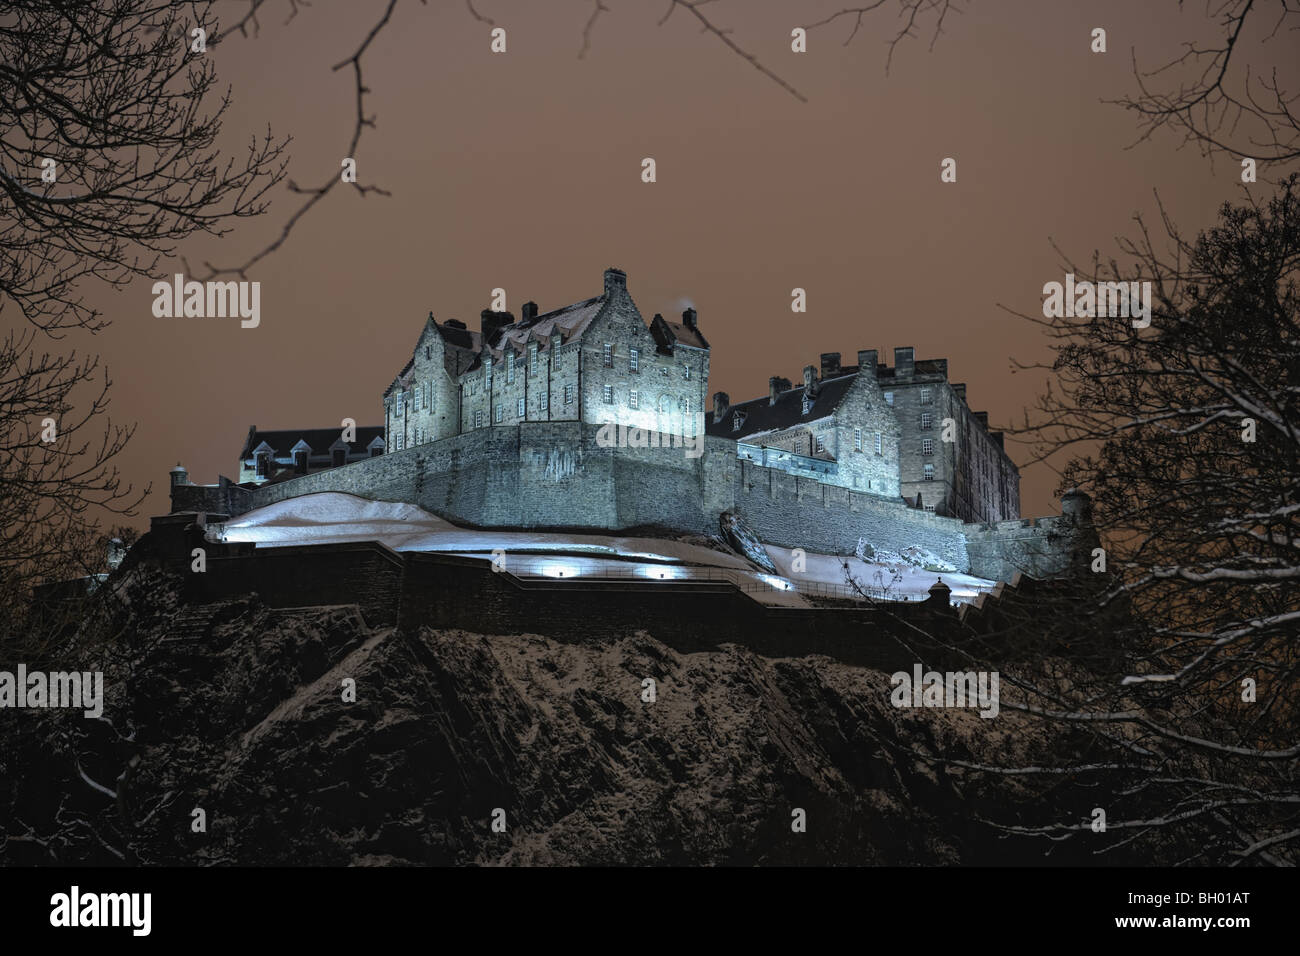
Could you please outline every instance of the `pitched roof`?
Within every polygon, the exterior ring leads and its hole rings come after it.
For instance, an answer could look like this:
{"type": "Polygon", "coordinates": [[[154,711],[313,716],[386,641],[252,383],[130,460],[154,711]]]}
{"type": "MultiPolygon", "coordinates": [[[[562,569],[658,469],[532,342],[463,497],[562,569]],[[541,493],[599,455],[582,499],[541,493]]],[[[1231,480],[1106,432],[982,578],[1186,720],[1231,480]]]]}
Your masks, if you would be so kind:
{"type": "MultiPolygon", "coordinates": [[[[330,448],[342,435],[342,428],[289,429],[277,430],[260,430],[255,426],[251,426],[240,454],[241,460],[251,459],[254,451],[264,442],[272,448],[277,457],[289,457],[292,448],[301,440],[311,447],[313,454],[319,455],[328,453],[330,448]]],[[[349,446],[352,452],[356,453],[366,449],[375,437],[383,438],[384,426],[357,426],[355,440],[349,446]]]]}
{"type": "Polygon", "coordinates": [[[802,403],[805,388],[801,385],[779,393],[775,404],[771,404],[769,396],[738,403],[729,407],[720,421],[714,422],[712,414],[707,415],[706,434],[737,439],[741,439],[760,433],[783,430],[802,423],[808,423],[829,416],[838,406],[855,379],[857,372],[818,382],[815,399],[807,412],[803,412],[802,403]],[[732,428],[738,414],[745,418],[739,428],[732,428]]]}

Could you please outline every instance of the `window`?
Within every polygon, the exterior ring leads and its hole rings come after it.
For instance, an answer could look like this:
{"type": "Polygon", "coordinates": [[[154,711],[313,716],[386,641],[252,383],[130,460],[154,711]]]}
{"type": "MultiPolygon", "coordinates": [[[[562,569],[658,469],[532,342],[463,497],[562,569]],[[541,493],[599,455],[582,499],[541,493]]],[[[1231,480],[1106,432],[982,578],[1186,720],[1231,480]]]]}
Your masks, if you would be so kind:
{"type": "Polygon", "coordinates": [[[733,431],[738,431],[741,427],[743,423],[743,416],[738,412],[733,415],[732,428],[733,431]]]}
{"type": "Polygon", "coordinates": [[[934,478],[934,466],[930,463],[926,463],[924,466],[923,479],[927,481],[932,481],[934,478]]]}
{"type": "Polygon", "coordinates": [[[613,365],[613,347],[611,343],[605,343],[603,346],[603,366],[611,369],[613,365]]]}
{"type": "Polygon", "coordinates": [[[922,440],[922,451],[923,455],[933,455],[933,440],[928,438],[922,440]]]}
{"type": "Polygon", "coordinates": [[[524,397],[517,398],[517,416],[521,418],[525,417],[526,408],[524,397]]]}
{"type": "Polygon", "coordinates": [[[603,385],[603,401],[607,404],[613,404],[613,389],[611,385],[603,385]]]}
{"type": "Polygon", "coordinates": [[[483,423],[483,415],[482,410],[476,410],[474,414],[474,428],[481,428],[483,423]]]}
{"type": "Polygon", "coordinates": [[[294,466],[296,474],[306,474],[308,465],[308,453],[304,450],[294,452],[294,466]]]}
{"type": "Polygon", "coordinates": [[[265,453],[260,453],[256,455],[256,473],[258,477],[267,477],[269,469],[269,456],[265,453]]]}
{"type": "Polygon", "coordinates": [[[417,410],[421,408],[423,393],[422,386],[416,384],[414,391],[414,408],[417,410]]]}
{"type": "Polygon", "coordinates": [[[882,433],[876,432],[874,437],[875,441],[875,454],[879,455],[883,455],[883,438],[882,433]]]}
{"type": "Polygon", "coordinates": [[[425,350],[425,355],[427,360],[432,358],[431,353],[432,352],[431,345],[426,345],[425,350]]]}
{"type": "Polygon", "coordinates": [[[685,365],[683,368],[683,376],[685,380],[691,380],[691,369],[689,365],[685,365]]]}
{"type": "Polygon", "coordinates": [[[631,348],[629,351],[629,371],[634,373],[639,371],[639,349],[635,348],[631,348]]]}
{"type": "Polygon", "coordinates": [[[891,390],[884,393],[884,397],[887,404],[892,406],[894,403],[894,394],[891,390]]]}
{"type": "Polygon", "coordinates": [[[529,357],[528,374],[531,376],[535,375],[537,371],[538,344],[534,343],[530,343],[529,348],[529,357]]]}
{"type": "Polygon", "coordinates": [[[635,409],[639,408],[639,396],[638,391],[634,389],[629,392],[629,402],[630,408],[635,409]]]}
{"type": "Polygon", "coordinates": [[[403,415],[404,411],[403,391],[399,390],[396,394],[395,405],[395,412],[396,416],[400,417],[403,415]]]}
{"type": "Polygon", "coordinates": [[[370,457],[377,457],[381,455],[383,450],[381,446],[375,443],[370,449],[370,457]]]}
{"type": "Polygon", "coordinates": [[[932,416],[930,412],[923,412],[921,416],[921,429],[928,429],[932,428],[932,416]]]}
{"type": "Polygon", "coordinates": [[[816,437],[815,446],[815,451],[820,454],[825,453],[825,449],[823,439],[820,435],[816,437]]]}
{"type": "Polygon", "coordinates": [[[932,392],[930,388],[922,388],[920,391],[920,396],[919,400],[921,404],[932,404],[932,392]]]}
{"type": "Polygon", "coordinates": [[[548,399],[549,397],[547,392],[543,391],[540,395],[539,402],[539,410],[542,412],[547,412],[549,404],[548,399]]]}
{"type": "Polygon", "coordinates": [[[334,449],[332,453],[332,465],[335,467],[343,466],[346,462],[347,451],[343,449],[334,449]]]}
{"type": "Polygon", "coordinates": [[[507,383],[513,383],[514,379],[514,375],[515,357],[513,351],[507,354],[507,383]]]}
{"type": "Polygon", "coordinates": [[[564,387],[564,404],[571,404],[573,400],[573,385],[566,384],[564,387]]]}
{"type": "Polygon", "coordinates": [[[499,402],[494,409],[494,423],[501,423],[503,419],[503,407],[499,402]]]}
{"type": "Polygon", "coordinates": [[[812,407],[813,403],[812,399],[805,394],[802,400],[802,414],[808,414],[812,407]]]}
{"type": "Polygon", "coordinates": [[[862,428],[854,428],[854,450],[858,452],[862,451],[862,428]]]}

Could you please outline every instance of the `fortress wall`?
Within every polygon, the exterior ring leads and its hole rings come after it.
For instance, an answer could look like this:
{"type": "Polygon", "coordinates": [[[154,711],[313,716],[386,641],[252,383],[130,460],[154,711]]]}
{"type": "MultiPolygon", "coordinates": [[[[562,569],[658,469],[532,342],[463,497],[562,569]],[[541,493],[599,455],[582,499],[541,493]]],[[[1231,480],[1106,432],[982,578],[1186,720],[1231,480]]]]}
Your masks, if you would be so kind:
{"type": "Polygon", "coordinates": [[[1017,571],[1032,578],[1045,579],[1063,574],[1075,559],[1089,559],[1091,549],[1097,545],[1096,531],[1089,526],[1077,523],[1067,515],[1032,519],[1011,520],[987,524],[966,526],[967,547],[971,562],[971,573],[994,580],[1009,581],[1017,571]]]}
{"type": "Polygon", "coordinates": [[[898,550],[914,545],[925,548],[965,572],[970,565],[961,521],[910,508],[900,502],[822,484],[750,462],[739,462],[735,487],[735,510],[763,540],[777,546],[829,553],[854,554],[860,536],[875,548],[898,550]]]}

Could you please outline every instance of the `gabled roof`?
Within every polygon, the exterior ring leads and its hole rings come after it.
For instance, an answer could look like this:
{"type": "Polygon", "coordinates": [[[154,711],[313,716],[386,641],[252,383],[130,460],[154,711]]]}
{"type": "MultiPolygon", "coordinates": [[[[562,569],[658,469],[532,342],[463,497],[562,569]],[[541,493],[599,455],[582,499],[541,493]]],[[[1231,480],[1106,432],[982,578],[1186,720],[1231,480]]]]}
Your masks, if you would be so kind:
{"type": "MultiPolygon", "coordinates": [[[[328,454],[330,449],[342,436],[342,428],[289,429],[277,430],[260,430],[255,426],[251,426],[240,455],[241,460],[251,459],[255,449],[264,442],[273,449],[277,457],[289,458],[293,447],[300,441],[305,442],[315,455],[328,454]]],[[[355,440],[349,445],[352,453],[359,453],[366,450],[375,437],[383,438],[384,426],[357,426],[355,440]]]]}
{"type": "Polygon", "coordinates": [[[755,434],[782,430],[827,417],[837,408],[856,378],[855,373],[818,382],[815,399],[806,414],[802,407],[804,389],[801,385],[779,393],[775,404],[770,404],[769,396],[738,403],[729,407],[720,421],[714,422],[712,414],[707,414],[706,434],[740,440],[755,434]],[[738,429],[733,430],[733,423],[738,415],[744,415],[743,421],[738,429]]]}

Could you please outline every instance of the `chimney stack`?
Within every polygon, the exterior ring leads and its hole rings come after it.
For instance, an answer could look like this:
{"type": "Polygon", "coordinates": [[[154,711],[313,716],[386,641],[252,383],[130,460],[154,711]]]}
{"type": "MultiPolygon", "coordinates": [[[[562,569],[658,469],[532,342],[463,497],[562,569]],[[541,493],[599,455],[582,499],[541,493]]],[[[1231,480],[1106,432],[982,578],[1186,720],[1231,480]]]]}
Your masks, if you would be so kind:
{"type": "Polygon", "coordinates": [[[682,319],[684,324],[693,331],[697,329],[697,311],[693,308],[688,308],[682,312],[682,319]]]}
{"type": "Polygon", "coordinates": [[[769,377],[769,404],[773,405],[776,403],[780,389],[780,378],[776,376],[769,377]]]}
{"type": "Polygon", "coordinates": [[[874,348],[867,350],[858,350],[858,357],[859,373],[866,372],[874,379],[877,373],[878,353],[874,348]]]}
{"type": "Polygon", "coordinates": [[[803,385],[804,389],[810,396],[815,394],[817,386],[816,379],[816,367],[812,365],[804,366],[803,373],[803,385]]]}
{"type": "Polygon", "coordinates": [[[481,313],[481,330],[484,344],[495,347],[498,336],[501,330],[507,326],[513,324],[513,315],[509,311],[497,312],[485,309],[481,313]]]}
{"type": "Polygon", "coordinates": [[[714,395],[714,423],[719,423],[726,414],[729,407],[729,395],[724,392],[716,392],[714,395]]]}
{"type": "Polygon", "coordinates": [[[619,269],[612,267],[605,270],[604,277],[604,296],[609,297],[622,293],[626,293],[626,273],[619,269]]]}
{"type": "Polygon", "coordinates": [[[955,383],[950,385],[954,392],[961,401],[966,402],[966,385],[963,383],[955,383]]]}
{"type": "Polygon", "coordinates": [[[820,357],[821,377],[824,380],[838,376],[841,365],[841,353],[821,353],[820,357]]]}
{"type": "Polygon", "coordinates": [[[530,321],[536,319],[538,312],[537,302],[529,301],[522,305],[521,321],[530,321]]]}
{"type": "Polygon", "coordinates": [[[900,380],[912,378],[914,369],[914,347],[898,347],[894,349],[895,355],[895,377],[900,380]]]}

